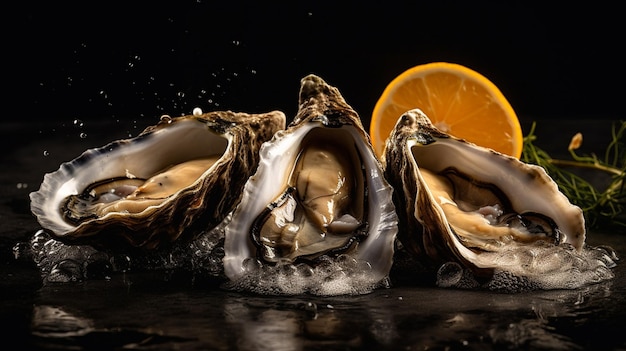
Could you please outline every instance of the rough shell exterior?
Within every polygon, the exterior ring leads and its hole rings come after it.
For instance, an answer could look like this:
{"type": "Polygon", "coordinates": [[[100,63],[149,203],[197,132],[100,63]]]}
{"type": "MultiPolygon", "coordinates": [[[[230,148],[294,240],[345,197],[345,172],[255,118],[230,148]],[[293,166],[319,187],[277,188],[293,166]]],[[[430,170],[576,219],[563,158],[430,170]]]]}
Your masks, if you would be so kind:
{"type": "MultiPolygon", "coordinates": [[[[497,263],[481,260],[481,249],[468,247],[466,239],[450,223],[450,219],[443,210],[441,201],[433,194],[433,190],[424,178],[424,170],[440,172],[448,167],[455,167],[487,184],[493,184],[504,193],[517,213],[537,213],[554,221],[556,228],[553,240],[554,244],[568,243],[580,251],[585,241],[585,224],[581,209],[574,205],[559,191],[555,182],[548,176],[543,168],[523,163],[517,159],[473,144],[446,134],[437,129],[423,112],[417,109],[408,112],[401,116],[387,141],[384,157],[385,176],[395,189],[394,199],[400,220],[399,239],[403,246],[413,254],[435,267],[449,261],[458,262],[484,273],[497,266],[497,263]]],[[[479,237],[481,233],[472,228],[463,228],[479,237]]],[[[493,238],[495,248],[501,238],[493,238]]]]}
{"type": "Polygon", "coordinates": [[[364,238],[358,239],[356,249],[348,253],[358,260],[369,262],[372,268],[369,282],[378,282],[388,275],[393,261],[394,244],[397,231],[397,219],[392,199],[392,189],[383,177],[381,164],[375,157],[371,144],[358,115],[344,100],[337,88],[331,86],[315,75],[309,75],[301,80],[298,113],[286,130],[277,133],[273,139],[262,147],[259,168],[246,185],[243,198],[226,229],[225,256],[224,262],[226,275],[234,281],[244,275],[244,267],[246,259],[256,259],[259,255],[258,248],[250,234],[256,217],[270,205],[284,190],[282,177],[289,176],[302,147],[300,142],[308,135],[316,131],[322,134],[332,133],[333,137],[349,140],[359,153],[359,172],[363,173],[367,183],[366,206],[367,231],[364,238]]]}
{"type": "Polygon", "coordinates": [[[30,194],[32,212],[43,228],[55,238],[67,244],[87,244],[106,249],[129,249],[133,248],[152,249],[183,239],[190,239],[220,223],[233,209],[239,200],[243,186],[258,164],[258,151],[262,143],[270,139],[277,130],[284,129],[286,116],[278,111],[262,114],[237,113],[229,111],[218,111],[195,116],[186,116],[175,118],[162,118],[158,124],[147,128],[137,137],[116,141],[102,147],[88,150],[72,161],[62,164],[57,171],[46,174],[39,190],[30,194]],[[217,155],[217,161],[189,186],[164,199],[159,205],[149,207],[138,213],[114,212],[73,223],[64,219],[68,197],[80,195],[89,185],[106,179],[131,177],[148,178],[166,166],[207,155],[217,155]]]}

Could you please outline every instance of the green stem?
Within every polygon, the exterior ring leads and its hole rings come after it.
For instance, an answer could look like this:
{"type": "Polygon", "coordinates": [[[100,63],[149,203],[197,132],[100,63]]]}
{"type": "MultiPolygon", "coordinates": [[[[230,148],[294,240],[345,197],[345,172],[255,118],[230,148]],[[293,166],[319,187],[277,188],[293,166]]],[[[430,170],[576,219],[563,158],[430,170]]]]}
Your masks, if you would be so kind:
{"type": "Polygon", "coordinates": [[[583,168],[587,168],[594,169],[606,172],[617,176],[622,175],[622,171],[616,168],[595,163],[589,163],[574,161],[554,159],[550,159],[549,162],[554,165],[561,166],[569,166],[583,168]]]}

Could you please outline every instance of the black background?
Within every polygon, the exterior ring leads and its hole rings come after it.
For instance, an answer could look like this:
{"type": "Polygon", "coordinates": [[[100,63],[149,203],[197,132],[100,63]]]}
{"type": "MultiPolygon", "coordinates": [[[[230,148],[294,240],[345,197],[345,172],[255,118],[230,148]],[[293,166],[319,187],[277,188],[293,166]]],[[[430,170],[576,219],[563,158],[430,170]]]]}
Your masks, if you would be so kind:
{"type": "Polygon", "coordinates": [[[249,112],[263,112],[279,108],[291,118],[296,111],[299,80],[308,73],[315,73],[339,88],[367,125],[375,103],[385,87],[394,77],[414,65],[436,61],[445,61],[463,64],[483,74],[499,87],[523,121],[560,118],[575,119],[621,119],[625,92],[624,55],[623,50],[625,29],[620,7],[596,1],[562,5],[521,1],[497,2],[454,2],[446,1],[294,2],[282,4],[198,0],[182,2],[24,2],[4,10],[5,62],[5,118],[66,126],[78,118],[86,124],[95,120],[148,126],[163,114],[177,115],[190,114],[196,105],[206,111],[226,109],[249,112]]]}

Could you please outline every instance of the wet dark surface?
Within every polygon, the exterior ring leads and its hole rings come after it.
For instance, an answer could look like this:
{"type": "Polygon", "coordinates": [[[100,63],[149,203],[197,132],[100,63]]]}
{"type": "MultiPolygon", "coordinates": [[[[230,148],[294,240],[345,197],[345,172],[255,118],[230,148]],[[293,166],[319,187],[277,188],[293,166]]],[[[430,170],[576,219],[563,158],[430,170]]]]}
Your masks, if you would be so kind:
{"type": "MultiPolygon", "coordinates": [[[[14,245],[28,241],[40,227],[29,212],[28,193],[37,189],[44,173],[55,170],[60,163],[76,156],[86,148],[102,144],[127,131],[114,125],[95,128],[85,139],[75,136],[72,127],[37,137],[38,131],[30,126],[3,127],[3,135],[19,135],[26,142],[14,149],[14,154],[2,158],[0,218],[1,287],[0,317],[4,342],[11,340],[30,348],[75,350],[112,349],[170,350],[240,349],[283,350],[371,349],[406,350],[440,349],[595,349],[614,350],[626,348],[626,337],[623,333],[623,322],[626,318],[626,270],[622,262],[618,262],[613,280],[575,290],[540,291],[510,294],[437,288],[422,284],[393,283],[389,289],[380,289],[366,295],[329,297],[304,295],[288,297],[264,296],[226,291],[215,282],[169,272],[133,272],[114,274],[108,279],[88,279],[83,282],[43,285],[37,267],[28,256],[14,257],[14,245]]],[[[594,246],[609,245],[621,256],[626,250],[626,233],[615,230],[588,233],[587,243],[594,246]]],[[[590,140],[597,138],[610,126],[610,121],[595,122],[595,126],[579,124],[589,135],[590,140]]],[[[570,137],[564,133],[551,142],[567,143],[570,137]]]]}
{"type": "MultiPolygon", "coordinates": [[[[575,290],[540,291],[512,294],[435,288],[431,286],[399,284],[361,296],[324,297],[307,295],[288,297],[263,296],[225,291],[213,282],[167,272],[130,272],[76,283],[43,285],[38,268],[28,256],[15,257],[13,247],[29,240],[40,228],[30,212],[28,194],[37,190],[44,176],[89,148],[134,135],[155,122],[161,114],[188,115],[196,105],[206,111],[224,109],[248,112],[284,111],[290,119],[297,108],[297,90],[301,77],[313,72],[340,89],[346,99],[369,126],[369,115],[385,86],[396,76],[416,64],[438,61],[461,63],[485,75],[501,89],[518,113],[526,135],[532,121],[537,121],[537,145],[564,157],[572,134],[584,132],[583,152],[601,152],[607,147],[612,122],[623,117],[623,79],[621,42],[623,30],[622,12],[603,3],[547,7],[543,4],[509,3],[388,2],[337,7],[336,3],[310,2],[271,5],[208,1],[179,2],[176,6],[151,2],[91,4],[29,1],[20,3],[7,15],[6,55],[8,71],[0,132],[0,297],[0,340],[19,349],[75,350],[299,350],[409,350],[442,349],[499,350],[518,349],[565,350],[626,350],[626,267],[619,261],[613,280],[575,290]]],[[[622,228],[588,233],[589,245],[611,245],[621,257],[626,251],[626,234],[622,228]]]]}

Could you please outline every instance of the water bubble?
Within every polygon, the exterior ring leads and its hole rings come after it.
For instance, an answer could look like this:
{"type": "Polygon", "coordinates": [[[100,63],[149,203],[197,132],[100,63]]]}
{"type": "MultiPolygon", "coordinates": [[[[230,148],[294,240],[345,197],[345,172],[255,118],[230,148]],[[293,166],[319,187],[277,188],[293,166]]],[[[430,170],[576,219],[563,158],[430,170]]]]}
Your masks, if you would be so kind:
{"type": "Polygon", "coordinates": [[[14,246],[12,250],[14,255],[15,260],[28,256],[29,250],[29,246],[27,243],[23,242],[19,242],[14,245],[14,246]]]}
{"type": "Polygon", "coordinates": [[[324,279],[326,281],[324,282],[329,282],[338,280],[342,280],[346,278],[348,275],[345,271],[341,270],[339,270],[334,272],[324,279]]]}
{"type": "Polygon", "coordinates": [[[66,259],[59,262],[53,266],[51,270],[46,279],[49,282],[57,282],[62,283],[82,281],[83,276],[82,272],[82,268],[80,264],[76,261],[71,259],[66,259]]]}
{"type": "Polygon", "coordinates": [[[48,150],[44,150],[43,152],[43,156],[49,156],[50,154],[48,150]]]}
{"type": "Polygon", "coordinates": [[[362,260],[359,260],[356,269],[364,274],[369,274],[373,269],[373,268],[370,262],[362,260]]]}
{"type": "Polygon", "coordinates": [[[298,273],[297,269],[293,264],[289,263],[288,264],[284,264],[277,266],[277,268],[280,274],[287,277],[294,276],[298,273]]]}
{"type": "Polygon", "coordinates": [[[203,112],[201,108],[197,107],[195,107],[192,112],[193,116],[198,116],[202,115],[203,112]]]}
{"type": "Polygon", "coordinates": [[[246,273],[248,273],[259,272],[263,266],[261,262],[259,260],[252,258],[246,258],[242,263],[242,267],[246,273]]]}
{"type": "Polygon", "coordinates": [[[88,257],[85,266],[85,276],[89,279],[110,279],[111,274],[113,270],[113,267],[109,260],[108,255],[102,252],[95,252],[88,257]]]}
{"type": "Polygon", "coordinates": [[[75,119],[73,122],[74,126],[78,127],[82,127],[84,126],[84,122],[83,121],[79,119],[75,119]]]}
{"type": "Polygon", "coordinates": [[[30,241],[31,248],[35,251],[38,251],[42,249],[44,245],[50,238],[49,236],[44,230],[40,229],[33,236],[30,241]]]}
{"type": "Polygon", "coordinates": [[[19,189],[25,189],[29,186],[28,185],[27,183],[18,183],[16,185],[18,190],[19,189]]]}
{"type": "Polygon", "coordinates": [[[91,262],[87,263],[85,267],[85,275],[87,279],[103,279],[110,280],[113,270],[112,266],[109,261],[102,261],[91,262]]]}
{"type": "Polygon", "coordinates": [[[114,271],[119,272],[126,272],[130,270],[131,266],[131,258],[127,255],[121,254],[111,256],[109,260],[111,264],[114,271]]]}
{"type": "Polygon", "coordinates": [[[357,260],[353,257],[349,255],[345,254],[342,254],[337,257],[336,261],[340,264],[342,268],[347,269],[352,271],[356,269],[358,265],[358,264],[357,260]]]}
{"type": "Polygon", "coordinates": [[[82,140],[83,139],[87,138],[87,133],[82,132],[82,133],[79,134],[79,136],[82,140]]]}
{"type": "Polygon", "coordinates": [[[297,273],[300,277],[304,277],[304,278],[313,276],[314,272],[314,270],[308,265],[304,263],[300,263],[296,265],[296,269],[297,273]]]}
{"type": "Polygon", "coordinates": [[[604,245],[599,245],[601,246],[594,247],[593,246],[592,251],[596,251],[596,253],[601,254],[604,259],[604,256],[608,257],[611,261],[614,261],[613,264],[616,265],[615,261],[619,261],[619,257],[618,257],[617,253],[612,247],[604,245]]]}
{"type": "Polygon", "coordinates": [[[458,263],[454,262],[447,262],[442,265],[437,272],[437,286],[442,287],[454,287],[460,282],[463,275],[463,269],[458,263]]]}
{"type": "Polygon", "coordinates": [[[165,114],[160,117],[160,122],[164,123],[168,123],[168,124],[172,122],[172,117],[166,114],[165,114]]]}

